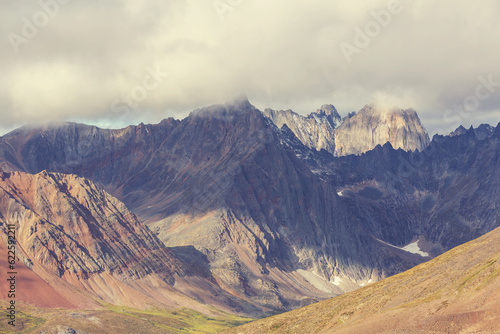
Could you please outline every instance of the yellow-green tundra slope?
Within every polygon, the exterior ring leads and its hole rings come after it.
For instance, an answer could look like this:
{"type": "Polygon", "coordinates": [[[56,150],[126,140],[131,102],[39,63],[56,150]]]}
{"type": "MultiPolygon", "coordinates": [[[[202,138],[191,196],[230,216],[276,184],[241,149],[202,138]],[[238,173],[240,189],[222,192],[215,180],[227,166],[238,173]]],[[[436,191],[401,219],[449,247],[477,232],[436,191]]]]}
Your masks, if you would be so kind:
{"type": "Polygon", "coordinates": [[[457,247],[434,259],[407,271],[350,293],[289,312],[253,322],[228,330],[226,333],[383,333],[500,333],[500,228],[477,239],[457,247]]]}
{"type": "MultiPolygon", "coordinates": [[[[209,317],[188,309],[169,310],[155,309],[142,310],[119,306],[109,305],[97,310],[57,309],[52,309],[33,307],[23,303],[18,308],[15,327],[10,326],[4,318],[0,323],[0,333],[14,333],[37,334],[41,333],[52,334],[56,333],[99,334],[110,334],[114,333],[127,334],[149,333],[153,334],[206,333],[213,333],[242,324],[250,320],[214,310],[214,316],[209,317]]],[[[8,305],[3,300],[0,304],[3,310],[8,305]]]]}

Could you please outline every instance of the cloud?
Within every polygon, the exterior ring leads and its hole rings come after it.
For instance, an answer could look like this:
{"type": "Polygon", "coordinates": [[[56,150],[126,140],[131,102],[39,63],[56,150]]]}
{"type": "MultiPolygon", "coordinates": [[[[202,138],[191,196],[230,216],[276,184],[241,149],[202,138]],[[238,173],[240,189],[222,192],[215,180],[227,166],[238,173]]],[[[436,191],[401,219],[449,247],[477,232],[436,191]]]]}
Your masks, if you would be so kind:
{"type": "MultiPolygon", "coordinates": [[[[500,82],[500,47],[495,38],[500,34],[500,4],[493,0],[474,2],[464,0],[431,2],[420,0],[401,0],[398,12],[390,12],[394,1],[379,0],[339,1],[316,0],[308,1],[219,0],[215,1],[80,1],[42,0],[38,2],[1,2],[0,7],[0,30],[4,36],[0,43],[0,53],[3,70],[0,79],[0,131],[32,121],[59,120],[75,120],[120,127],[129,123],[156,122],[168,116],[183,117],[192,109],[228,100],[243,93],[260,108],[291,108],[300,113],[308,113],[325,103],[332,103],[344,114],[373,101],[415,108],[429,132],[454,126],[458,117],[445,117],[448,111],[475,92],[480,77],[492,76],[495,82],[500,82]],[[348,44],[357,50],[347,59],[341,47],[348,44]],[[166,74],[154,82],[150,77],[152,68],[166,74]],[[26,38],[26,24],[33,24],[36,31],[26,38]],[[11,43],[13,34],[24,39],[16,46],[11,43]],[[359,32],[369,37],[361,45],[359,32]]],[[[488,122],[496,124],[500,119],[500,83],[467,117],[459,117],[464,126],[488,122]]]]}

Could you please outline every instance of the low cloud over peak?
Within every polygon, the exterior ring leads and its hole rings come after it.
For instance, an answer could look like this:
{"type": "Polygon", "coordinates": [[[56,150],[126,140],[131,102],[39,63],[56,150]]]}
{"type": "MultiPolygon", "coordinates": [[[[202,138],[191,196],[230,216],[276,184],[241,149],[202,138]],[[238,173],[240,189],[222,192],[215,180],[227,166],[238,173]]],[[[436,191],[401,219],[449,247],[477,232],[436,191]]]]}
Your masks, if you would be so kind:
{"type": "Polygon", "coordinates": [[[219,0],[200,3],[194,0],[176,1],[84,1],[44,0],[30,3],[8,2],[0,4],[0,26],[4,36],[1,43],[2,76],[0,82],[1,128],[5,130],[31,121],[52,120],[73,120],[120,126],[141,121],[154,122],[169,116],[183,117],[196,108],[233,99],[243,93],[259,108],[292,109],[303,114],[311,112],[324,103],[333,103],[343,115],[368,103],[416,109],[430,133],[454,129],[460,124],[497,123],[500,118],[500,71],[497,63],[500,55],[500,48],[494,37],[500,33],[500,5],[494,0],[478,2],[445,0],[440,2],[414,1],[316,1],[302,2],[250,0],[235,1],[219,0]]]}

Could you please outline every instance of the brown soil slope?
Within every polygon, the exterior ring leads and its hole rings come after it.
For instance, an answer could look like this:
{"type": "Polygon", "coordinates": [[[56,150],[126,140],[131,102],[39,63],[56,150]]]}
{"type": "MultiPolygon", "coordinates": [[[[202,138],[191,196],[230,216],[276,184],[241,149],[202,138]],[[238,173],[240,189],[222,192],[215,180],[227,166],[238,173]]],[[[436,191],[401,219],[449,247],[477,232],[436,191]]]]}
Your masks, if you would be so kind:
{"type": "MultiPolygon", "coordinates": [[[[75,305],[62,295],[58,291],[48,284],[43,279],[21,262],[17,262],[15,268],[16,276],[16,283],[14,296],[17,303],[24,302],[41,307],[55,308],[59,307],[64,308],[75,308],[75,305]]],[[[6,280],[11,276],[5,272],[5,268],[8,268],[7,255],[7,247],[0,241],[0,254],[3,254],[0,258],[0,266],[6,275],[7,279],[4,279],[4,274],[0,280],[0,291],[1,289],[0,299],[10,301],[11,298],[8,297],[10,289],[10,282],[6,280]]]]}
{"type": "Polygon", "coordinates": [[[226,333],[420,333],[500,333],[500,228],[472,241],[457,247],[434,259],[405,272],[364,288],[338,297],[289,312],[254,322],[230,330],[226,333]]]}
{"type": "MultiPolygon", "coordinates": [[[[206,314],[213,314],[213,309],[206,304],[232,312],[250,312],[256,308],[248,305],[222,290],[211,276],[195,266],[185,264],[150,231],[125,205],[90,181],[73,175],[42,172],[35,175],[19,172],[6,173],[0,170],[0,251],[3,257],[2,268],[6,268],[8,226],[15,226],[17,283],[16,300],[43,307],[61,307],[94,308],[104,303],[140,308],[159,306],[169,309],[181,307],[187,307],[206,314]]],[[[0,286],[7,292],[6,286],[3,282],[0,286]]],[[[3,292],[0,299],[7,299],[3,292]]]]}

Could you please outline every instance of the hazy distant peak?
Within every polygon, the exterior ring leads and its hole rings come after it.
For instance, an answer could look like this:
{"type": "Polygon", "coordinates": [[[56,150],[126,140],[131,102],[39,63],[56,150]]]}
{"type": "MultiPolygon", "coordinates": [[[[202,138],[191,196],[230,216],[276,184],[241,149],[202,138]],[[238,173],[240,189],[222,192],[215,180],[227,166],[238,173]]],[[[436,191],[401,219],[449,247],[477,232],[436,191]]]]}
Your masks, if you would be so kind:
{"type": "Polygon", "coordinates": [[[457,128],[457,129],[450,133],[449,136],[452,136],[450,137],[461,135],[466,133],[467,131],[467,129],[461,125],[457,128]]]}
{"type": "Polygon", "coordinates": [[[481,125],[476,128],[474,128],[471,124],[471,128],[467,129],[461,125],[454,131],[449,134],[450,137],[458,136],[462,135],[466,135],[468,134],[477,138],[477,139],[482,140],[489,137],[494,133],[495,129],[494,127],[488,124],[481,124],[481,125]]]}

